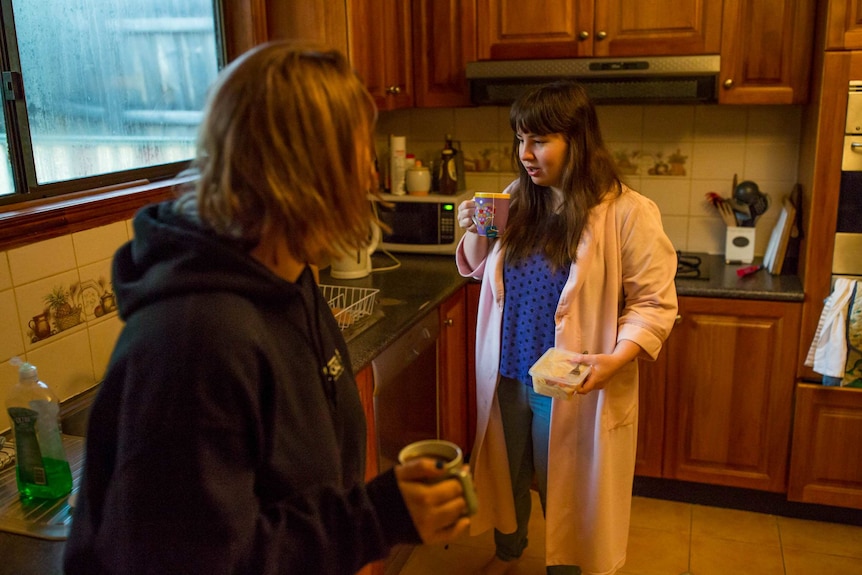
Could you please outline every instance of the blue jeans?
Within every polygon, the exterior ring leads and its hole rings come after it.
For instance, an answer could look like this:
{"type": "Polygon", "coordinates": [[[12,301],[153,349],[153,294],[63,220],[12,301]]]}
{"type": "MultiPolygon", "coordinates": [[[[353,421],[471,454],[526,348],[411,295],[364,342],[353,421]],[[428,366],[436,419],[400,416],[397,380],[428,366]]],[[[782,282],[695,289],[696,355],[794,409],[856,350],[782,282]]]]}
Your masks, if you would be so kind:
{"type": "MultiPolygon", "coordinates": [[[[505,437],[516,513],[517,527],[514,533],[505,534],[495,529],[494,537],[497,557],[505,561],[515,560],[521,556],[528,543],[527,532],[531,509],[531,485],[535,476],[544,516],[546,504],[549,433],[552,399],[534,392],[531,386],[514,379],[501,377],[497,391],[500,406],[505,437]]],[[[557,565],[546,567],[547,575],[580,575],[580,569],[576,566],[557,565]]]]}

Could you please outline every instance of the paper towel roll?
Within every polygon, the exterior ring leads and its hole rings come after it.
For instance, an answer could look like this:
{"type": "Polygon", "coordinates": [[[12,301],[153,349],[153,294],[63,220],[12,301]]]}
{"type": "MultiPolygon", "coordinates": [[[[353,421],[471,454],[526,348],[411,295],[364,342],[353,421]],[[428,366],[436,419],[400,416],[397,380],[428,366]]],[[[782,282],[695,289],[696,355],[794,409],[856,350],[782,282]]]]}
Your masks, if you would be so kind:
{"type": "Polygon", "coordinates": [[[404,180],[406,168],[406,136],[400,136],[390,135],[390,193],[398,195],[402,195],[406,193],[404,180]]]}

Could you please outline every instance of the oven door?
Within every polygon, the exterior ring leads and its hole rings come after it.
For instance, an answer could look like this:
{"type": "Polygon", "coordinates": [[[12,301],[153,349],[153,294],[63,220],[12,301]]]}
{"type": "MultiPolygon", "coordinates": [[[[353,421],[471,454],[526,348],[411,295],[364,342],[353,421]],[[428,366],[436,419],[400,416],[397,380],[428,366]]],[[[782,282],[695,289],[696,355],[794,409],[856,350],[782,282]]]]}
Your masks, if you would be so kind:
{"type": "Polygon", "coordinates": [[[833,275],[843,275],[858,276],[862,275],[862,135],[846,135],[842,163],[842,169],[832,271],[833,275]]]}

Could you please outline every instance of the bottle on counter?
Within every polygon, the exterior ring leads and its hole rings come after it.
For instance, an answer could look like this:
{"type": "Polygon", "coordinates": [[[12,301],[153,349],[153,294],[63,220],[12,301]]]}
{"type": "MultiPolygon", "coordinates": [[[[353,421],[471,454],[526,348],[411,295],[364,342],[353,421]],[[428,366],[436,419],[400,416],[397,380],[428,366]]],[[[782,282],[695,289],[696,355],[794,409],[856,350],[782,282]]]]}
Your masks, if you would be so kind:
{"type": "Polygon", "coordinates": [[[447,135],[445,145],[441,153],[441,158],[438,173],[438,190],[440,194],[447,195],[453,195],[457,193],[458,187],[458,173],[456,156],[457,152],[453,147],[451,136],[447,135]]]}
{"type": "Polygon", "coordinates": [[[12,364],[19,366],[19,380],[7,396],[6,405],[13,431],[16,451],[16,475],[18,490],[22,498],[54,499],[70,494],[72,487],[72,478],[70,466],[63,446],[59,420],[59,401],[51,389],[38,378],[36,367],[13,357],[12,364]]]}

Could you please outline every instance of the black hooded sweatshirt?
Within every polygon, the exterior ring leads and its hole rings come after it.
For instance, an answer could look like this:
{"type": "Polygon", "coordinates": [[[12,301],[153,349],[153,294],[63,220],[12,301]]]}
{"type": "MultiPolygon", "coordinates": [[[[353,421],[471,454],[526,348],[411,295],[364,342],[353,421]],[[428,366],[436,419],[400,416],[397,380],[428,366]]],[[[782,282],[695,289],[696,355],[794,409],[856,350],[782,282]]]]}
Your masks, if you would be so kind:
{"type": "Polygon", "coordinates": [[[295,284],[279,278],[234,242],[215,235],[175,212],[173,201],[144,208],[134,219],[134,239],[119,249],[114,259],[113,282],[123,327],[90,415],[84,471],[64,559],[68,574],[338,574],[352,574],[367,563],[384,557],[394,543],[420,542],[391,470],[364,484],[366,427],[346,345],[308,267],[295,284]]]}

